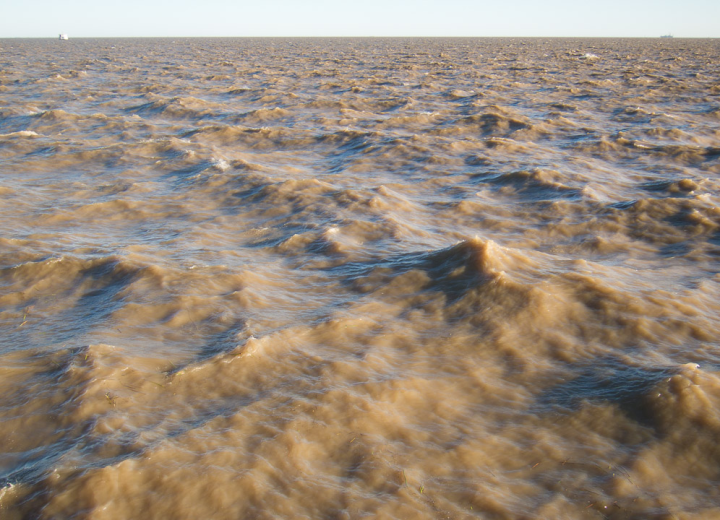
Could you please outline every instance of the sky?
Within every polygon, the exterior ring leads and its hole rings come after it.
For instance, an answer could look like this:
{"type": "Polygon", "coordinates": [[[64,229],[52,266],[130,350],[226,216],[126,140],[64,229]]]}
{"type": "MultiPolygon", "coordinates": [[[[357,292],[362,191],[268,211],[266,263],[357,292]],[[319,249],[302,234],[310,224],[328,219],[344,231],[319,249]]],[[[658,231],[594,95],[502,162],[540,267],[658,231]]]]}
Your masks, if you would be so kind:
{"type": "Polygon", "coordinates": [[[591,2],[564,0],[219,0],[125,0],[113,2],[98,0],[0,0],[0,38],[35,37],[56,37],[60,33],[67,33],[71,38],[82,37],[313,36],[442,36],[639,37],[657,37],[668,33],[678,37],[720,37],[720,0],[602,0],[591,2]]]}

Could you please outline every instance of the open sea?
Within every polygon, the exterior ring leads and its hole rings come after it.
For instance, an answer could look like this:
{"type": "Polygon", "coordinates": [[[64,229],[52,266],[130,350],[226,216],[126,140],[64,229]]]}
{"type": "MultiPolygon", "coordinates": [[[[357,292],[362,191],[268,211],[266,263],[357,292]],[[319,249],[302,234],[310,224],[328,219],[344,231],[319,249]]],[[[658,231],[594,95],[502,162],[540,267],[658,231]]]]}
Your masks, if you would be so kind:
{"type": "Polygon", "coordinates": [[[617,519],[720,519],[720,39],[73,39],[69,39],[0,39],[0,518],[16,519],[617,519]]]}

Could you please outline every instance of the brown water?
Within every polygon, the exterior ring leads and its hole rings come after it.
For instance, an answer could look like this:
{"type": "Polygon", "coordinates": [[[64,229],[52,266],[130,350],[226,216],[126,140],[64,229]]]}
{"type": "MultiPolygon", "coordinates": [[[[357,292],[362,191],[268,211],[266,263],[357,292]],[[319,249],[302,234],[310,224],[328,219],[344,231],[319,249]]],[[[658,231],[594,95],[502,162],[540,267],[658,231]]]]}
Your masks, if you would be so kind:
{"type": "Polygon", "coordinates": [[[366,39],[120,39],[116,40],[0,40],[0,396],[0,517],[5,518],[216,518],[220,519],[609,518],[703,519],[720,517],[720,40],[366,39]]]}

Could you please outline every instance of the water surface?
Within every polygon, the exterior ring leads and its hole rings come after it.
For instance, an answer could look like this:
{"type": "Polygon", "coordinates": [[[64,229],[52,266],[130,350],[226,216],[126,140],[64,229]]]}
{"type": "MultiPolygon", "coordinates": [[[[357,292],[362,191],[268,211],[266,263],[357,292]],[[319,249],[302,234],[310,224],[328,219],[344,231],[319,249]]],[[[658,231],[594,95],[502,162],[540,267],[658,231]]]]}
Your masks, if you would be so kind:
{"type": "Polygon", "coordinates": [[[220,519],[599,518],[711,519],[720,515],[720,320],[720,85],[718,40],[426,39],[75,39],[71,40],[0,40],[0,227],[0,511],[2,518],[216,518],[220,519]]]}

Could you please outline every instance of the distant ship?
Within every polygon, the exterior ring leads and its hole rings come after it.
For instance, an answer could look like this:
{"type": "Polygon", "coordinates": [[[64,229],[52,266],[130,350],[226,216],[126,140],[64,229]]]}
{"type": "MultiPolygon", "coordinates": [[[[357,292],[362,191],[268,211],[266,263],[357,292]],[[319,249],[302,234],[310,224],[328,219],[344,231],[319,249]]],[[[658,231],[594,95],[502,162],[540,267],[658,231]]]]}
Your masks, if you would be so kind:
{"type": "Polygon", "coordinates": [[[669,34],[665,35],[660,36],[660,38],[673,38],[673,35],[669,34]]]}
{"type": "Polygon", "coordinates": [[[60,34],[59,35],[59,40],[67,40],[69,39],[67,34],[63,33],[62,33],[60,34]]]}

